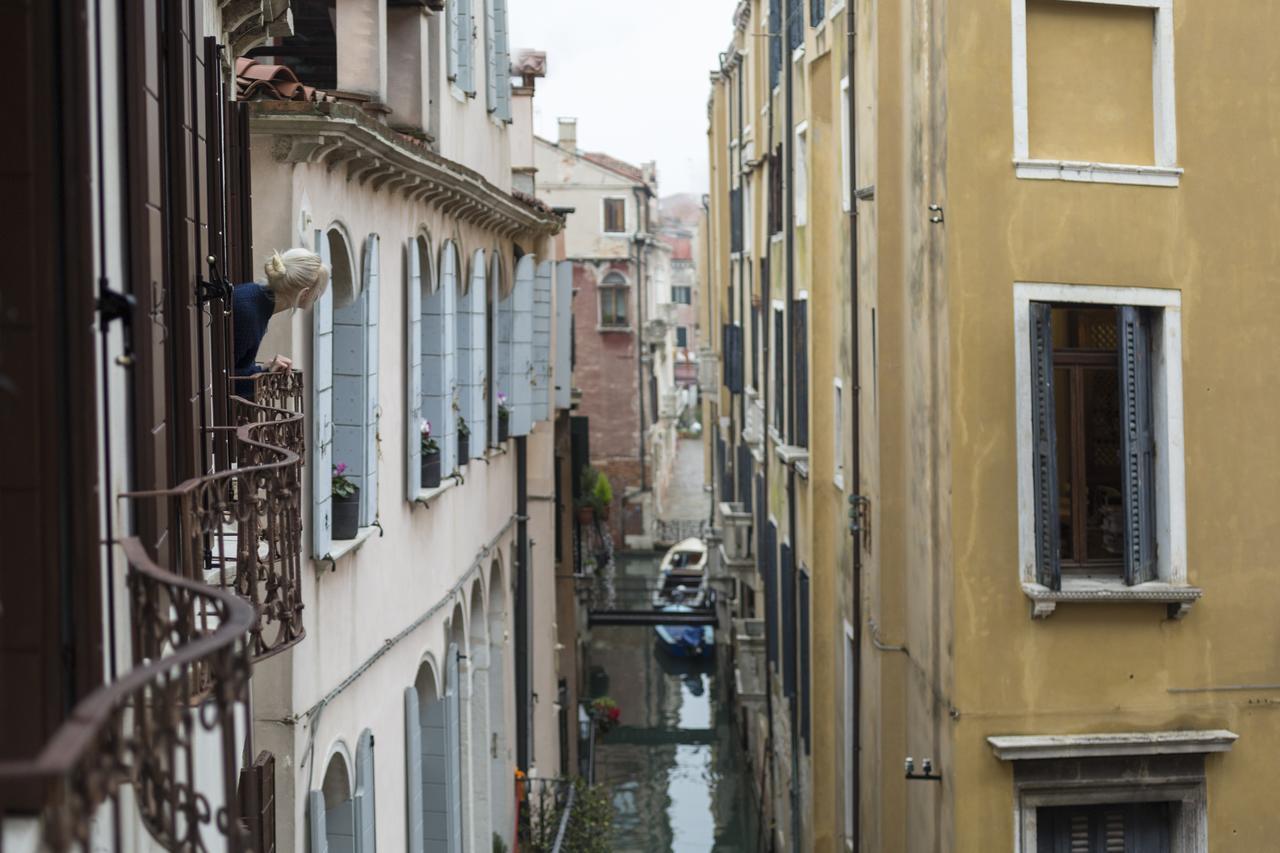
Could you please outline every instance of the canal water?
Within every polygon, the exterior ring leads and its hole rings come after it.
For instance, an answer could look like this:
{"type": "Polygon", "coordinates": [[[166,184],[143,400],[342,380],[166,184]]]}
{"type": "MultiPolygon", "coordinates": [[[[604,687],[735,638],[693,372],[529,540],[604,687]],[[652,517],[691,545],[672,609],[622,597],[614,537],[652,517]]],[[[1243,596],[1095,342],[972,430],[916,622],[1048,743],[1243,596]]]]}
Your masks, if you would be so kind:
{"type": "MultiPolygon", "coordinates": [[[[755,853],[758,818],[736,742],[726,679],[718,674],[714,658],[694,662],[673,658],[658,646],[652,626],[593,627],[586,655],[587,695],[592,698],[608,695],[620,705],[622,724],[596,742],[595,780],[608,788],[614,808],[613,849],[617,853],[755,853]]],[[[653,576],[658,561],[654,555],[620,555],[616,563],[619,576],[653,576]]]]}

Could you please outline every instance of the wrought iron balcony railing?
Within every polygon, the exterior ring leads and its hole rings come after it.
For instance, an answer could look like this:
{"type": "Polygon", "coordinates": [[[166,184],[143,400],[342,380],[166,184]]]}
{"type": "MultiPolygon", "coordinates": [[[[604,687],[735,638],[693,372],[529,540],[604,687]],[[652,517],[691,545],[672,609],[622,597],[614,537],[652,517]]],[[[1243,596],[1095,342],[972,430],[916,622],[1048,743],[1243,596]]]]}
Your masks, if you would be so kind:
{"type": "Polygon", "coordinates": [[[248,840],[234,814],[236,799],[236,708],[247,701],[250,667],[243,639],[254,623],[253,608],[232,592],[180,577],[156,565],[138,539],[126,539],[121,544],[130,565],[128,578],[136,667],[84,699],[33,761],[0,763],[0,781],[42,791],[46,806],[40,817],[40,849],[90,849],[96,816],[103,820],[98,831],[119,843],[126,807],[122,805],[121,788],[132,784],[134,808],[145,826],[161,845],[173,850],[208,850],[213,836],[224,836],[228,850],[247,850],[248,840]],[[212,738],[222,758],[221,785],[216,793],[196,786],[195,777],[212,778],[196,758],[207,738],[212,738]]]}

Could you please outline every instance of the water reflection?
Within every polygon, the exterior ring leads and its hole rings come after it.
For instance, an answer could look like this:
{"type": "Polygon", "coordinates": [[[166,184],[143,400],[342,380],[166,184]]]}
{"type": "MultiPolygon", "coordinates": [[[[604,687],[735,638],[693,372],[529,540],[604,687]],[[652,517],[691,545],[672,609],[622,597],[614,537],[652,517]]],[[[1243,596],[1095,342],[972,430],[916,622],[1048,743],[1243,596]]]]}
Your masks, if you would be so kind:
{"type": "Polygon", "coordinates": [[[748,787],[742,775],[722,679],[716,673],[715,660],[693,661],[672,658],[657,644],[651,627],[607,627],[594,629],[586,658],[590,696],[611,695],[621,706],[623,724],[603,738],[597,746],[596,779],[611,788],[615,814],[613,850],[623,853],[730,851],[744,853],[754,852],[755,810],[750,806],[748,787]]]}

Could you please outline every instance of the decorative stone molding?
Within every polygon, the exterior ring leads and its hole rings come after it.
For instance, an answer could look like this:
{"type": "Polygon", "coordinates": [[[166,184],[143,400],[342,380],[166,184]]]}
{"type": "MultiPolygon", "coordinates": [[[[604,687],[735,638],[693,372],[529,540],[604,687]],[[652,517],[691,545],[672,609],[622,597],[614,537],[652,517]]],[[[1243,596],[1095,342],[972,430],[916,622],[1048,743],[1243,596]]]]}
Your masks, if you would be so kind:
{"type": "Polygon", "coordinates": [[[1122,756],[1134,756],[1217,753],[1229,751],[1238,738],[1237,734],[1227,730],[1183,730],[1131,733],[1106,733],[1066,735],[994,736],[986,738],[997,758],[1007,761],[1054,759],[1106,758],[1122,756]]]}
{"type": "Polygon", "coordinates": [[[281,37],[294,34],[289,0],[219,0],[219,8],[222,17],[223,41],[228,47],[229,55],[233,57],[240,56],[253,47],[263,44],[269,37],[281,37]]]}
{"type": "Polygon", "coordinates": [[[1131,586],[1125,585],[1121,579],[1101,580],[1089,580],[1065,578],[1063,582],[1063,589],[1056,591],[1040,584],[1023,582],[1022,590],[1032,604],[1033,618],[1046,618],[1053,614],[1059,603],[1144,603],[1167,604],[1169,618],[1180,619],[1188,613],[1191,607],[1204,593],[1199,587],[1152,582],[1131,586]]]}
{"type": "Polygon", "coordinates": [[[558,233],[565,221],[557,215],[535,208],[496,186],[476,172],[430,151],[421,141],[392,130],[356,106],[340,103],[261,101],[250,104],[251,133],[270,136],[272,157],[279,162],[324,165],[331,174],[344,171],[348,181],[398,194],[410,202],[421,202],[435,207],[447,215],[506,236],[523,233],[547,235],[558,233]]]}

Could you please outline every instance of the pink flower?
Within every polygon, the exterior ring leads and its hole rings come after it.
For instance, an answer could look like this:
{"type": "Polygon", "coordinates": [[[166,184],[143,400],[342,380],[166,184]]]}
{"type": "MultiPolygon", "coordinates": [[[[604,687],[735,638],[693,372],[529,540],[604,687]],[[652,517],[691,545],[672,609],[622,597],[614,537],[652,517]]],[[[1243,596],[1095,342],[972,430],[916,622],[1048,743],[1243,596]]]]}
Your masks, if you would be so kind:
{"type": "Polygon", "coordinates": [[[345,463],[339,463],[334,467],[335,474],[339,476],[343,475],[347,467],[345,463]]]}
{"type": "Polygon", "coordinates": [[[427,420],[423,420],[420,431],[424,437],[429,437],[431,433],[431,423],[427,420]]]}

